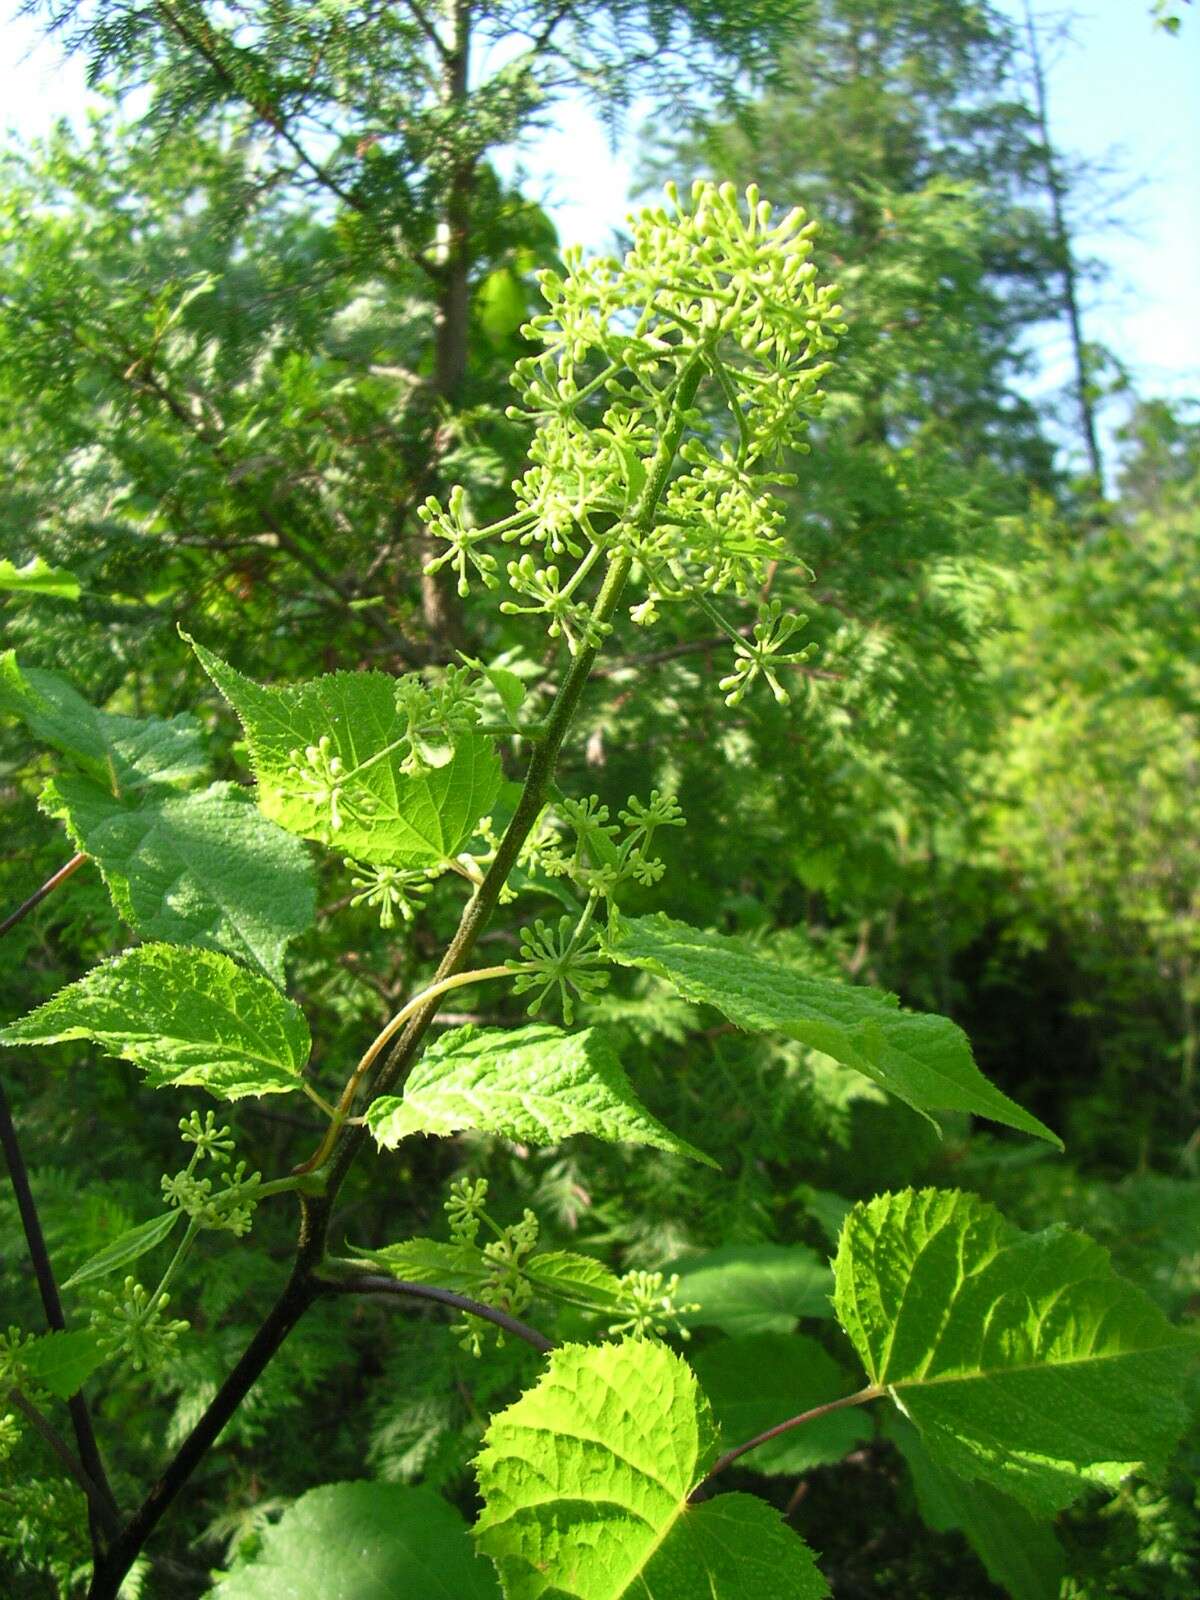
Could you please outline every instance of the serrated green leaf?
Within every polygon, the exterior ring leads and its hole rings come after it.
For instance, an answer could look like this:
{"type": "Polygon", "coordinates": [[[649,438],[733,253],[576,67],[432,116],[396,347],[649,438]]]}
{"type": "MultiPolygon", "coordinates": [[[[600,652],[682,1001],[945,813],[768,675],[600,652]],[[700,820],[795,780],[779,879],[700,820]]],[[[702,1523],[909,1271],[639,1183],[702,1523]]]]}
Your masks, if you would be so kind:
{"type": "Polygon", "coordinates": [[[203,791],[181,794],[155,789],[138,797],[136,804],[116,799],[88,778],[72,775],[53,780],[44,787],[39,803],[47,813],[63,821],[76,846],[97,861],[118,913],[146,938],[220,949],[262,969],[280,985],[284,979],[283,962],[288,943],[312,923],[316,901],[315,876],[307,851],[297,839],[264,817],[243,789],[220,782],[203,791]]]}
{"type": "Polygon", "coordinates": [[[104,1356],[93,1333],[87,1330],[53,1331],[32,1340],[21,1349],[20,1364],[33,1382],[60,1399],[67,1399],[78,1392],[91,1373],[103,1362],[104,1356]]]}
{"type": "Polygon", "coordinates": [[[373,1482],[327,1484],[302,1495],[264,1535],[256,1555],[209,1591],[209,1600],[418,1600],[500,1600],[500,1591],[487,1563],[474,1554],[464,1521],[454,1507],[430,1489],[373,1482]]]}
{"type": "Polygon", "coordinates": [[[1174,1329],[1146,1295],[1114,1274],[1107,1253],[1088,1239],[1057,1226],[1031,1236],[1010,1225],[990,1205],[965,1192],[928,1190],[886,1195],[854,1208],[845,1225],[835,1264],[835,1308],[873,1383],[886,1390],[919,1429],[928,1449],[944,1467],[1013,1495],[1035,1513],[1052,1516],[1092,1483],[1112,1488],[1139,1463],[1159,1469],[1188,1419],[1181,1395],[1185,1375],[1200,1353],[1200,1341],[1174,1329]]]}
{"type": "Polygon", "coordinates": [[[607,1036],[595,1028],[568,1034],[550,1025],[536,1024],[512,1032],[465,1027],[448,1033],[427,1051],[410,1074],[401,1097],[381,1097],[365,1112],[368,1126],[380,1146],[391,1147],[413,1132],[447,1135],[467,1128],[543,1146],[581,1132],[610,1141],[645,1144],[714,1165],[711,1159],[672,1134],[640,1104],[607,1036]]]}
{"type": "Polygon", "coordinates": [[[7,559],[0,559],[0,590],[21,593],[31,593],[78,601],[81,591],[79,581],[67,570],[53,567],[41,557],[34,557],[21,567],[7,559]]]}
{"type": "MultiPolygon", "coordinates": [[[[699,1351],[691,1363],[711,1405],[724,1441],[730,1445],[744,1442],[787,1419],[853,1392],[846,1374],[816,1341],[799,1335],[769,1333],[721,1340],[699,1351]]],[[[862,1408],[851,1408],[820,1417],[767,1442],[740,1458],[740,1465],[765,1474],[799,1474],[819,1465],[838,1461],[874,1432],[871,1420],[862,1408]]]]}
{"type": "Polygon", "coordinates": [[[241,675],[203,647],[192,644],[202,664],[242,722],[258,787],[258,803],[265,815],[290,832],[322,842],[362,862],[416,869],[454,860],[499,793],[501,766],[490,740],[474,734],[461,735],[446,763],[413,777],[400,771],[400,763],[407,753],[406,724],[395,704],[396,680],[380,672],[340,672],[290,687],[264,687],[241,675]],[[297,777],[296,757],[324,737],[329,740],[328,755],[343,765],[336,828],[330,806],[297,777]]]}
{"type": "Polygon", "coordinates": [[[700,1310],[680,1316],[683,1326],[715,1326],[731,1336],[755,1333],[790,1333],[800,1318],[832,1318],[833,1276],[827,1263],[806,1246],[763,1244],[725,1246],[675,1262],[672,1269],[680,1275],[679,1303],[699,1302],[700,1310]]]}
{"type": "Polygon", "coordinates": [[[76,1287],[108,1275],[147,1254],[168,1237],[182,1216],[180,1210],[172,1210],[127,1230],[104,1249],[89,1259],[62,1284],[64,1289],[76,1287]]]}
{"type": "Polygon", "coordinates": [[[995,1583],[1015,1600],[1059,1600],[1065,1569],[1064,1552],[1050,1525],[1033,1517],[1021,1504],[983,1482],[968,1482],[941,1465],[926,1448],[918,1431],[897,1415],[887,1420],[885,1434],[898,1445],[909,1467],[921,1516],[926,1525],[939,1532],[957,1529],[963,1533],[995,1583]]]}
{"type": "Polygon", "coordinates": [[[264,978],[243,969],[225,955],[200,949],[154,944],[137,947],[96,968],[25,1017],[0,1030],[0,1044],[15,1046],[88,1039],[145,1070],[150,1087],[202,1087],[220,1100],[294,1090],[310,1049],[309,1031],[301,1011],[264,978]]]}
{"type": "Polygon", "coordinates": [[[511,1407],[492,1418],[476,1468],[484,1507],[475,1529],[477,1543],[496,1563],[507,1600],[764,1600],[818,1600],[829,1592],[809,1550],[767,1504],[741,1494],[725,1495],[691,1507],[686,1501],[715,1459],[717,1439],[707,1404],[687,1364],[661,1344],[630,1339],[599,1346],[564,1346],[551,1354],[545,1375],[511,1407]]]}
{"type": "Polygon", "coordinates": [[[662,915],[616,919],[609,933],[608,950],[615,962],[649,971],[667,980],[687,999],[712,1005],[741,1028],[788,1035],[869,1077],[918,1112],[961,1111],[988,1118],[1062,1146],[1052,1131],[993,1086],[976,1067],[966,1034],[947,1018],[903,1010],[890,995],[872,989],[803,975],[756,952],[734,938],[696,929],[662,915]]]}
{"type": "Polygon", "coordinates": [[[22,719],[35,739],[61,752],[114,795],[128,795],[151,785],[172,785],[192,780],[205,769],[205,760],[198,721],[188,713],[165,719],[154,717],[139,719],[97,710],[56,674],[38,669],[21,669],[12,650],[0,654],[0,711],[22,719]]]}

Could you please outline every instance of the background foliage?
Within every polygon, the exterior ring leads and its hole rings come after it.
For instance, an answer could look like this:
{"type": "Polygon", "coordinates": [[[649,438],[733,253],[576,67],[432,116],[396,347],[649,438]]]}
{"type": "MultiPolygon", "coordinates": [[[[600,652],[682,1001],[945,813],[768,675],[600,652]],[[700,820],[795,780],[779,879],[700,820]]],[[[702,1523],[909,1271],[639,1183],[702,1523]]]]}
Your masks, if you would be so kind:
{"type": "MultiPolygon", "coordinates": [[[[813,656],[784,670],[786,702],[762,693],[716,714],[729,646],[694,609],[668,608],[652,642],[621,620],[594,675],[558,780],[617,809],[654,786],[681,796],[688,828],[660,833],[665,879],[628,903],[736,936],[797,974],[872,982],[961,1023],[991,1081],[1066,1139],[1067,1154],[948,1111],[941,1131],[800,1037],[754,1037],[636,966],[580,1004],[580,1020],[617,1029],[624,1068],[648,1114],[720,1164],[687,1163],[668,1144],[613,1145],[571,1136],[542,1148],[491,1132],[407,1141],[341,1192],[341,1231],[363,1249],[445,1232],[442,1208],[454,1180],[487,1178],[493,1215],[541,1218],[540,1249],[582,1251],[609,1269],[680,1272],[679,1304],[699,1303],[687,1351],[720,1422],[753,1434],[762,1391],[796,1394],[797,1321],[826,1396],[858,1368],[829,1319],[826,1262],[850,1203],[926,1181],[976,1194],[1023,1228],[1082,1227],[1177,1324],[1200,1314],[1200,871],[1193,816],[1200,773],[1200,419],[1193,408],[1135,396],[1103,487],[1055,444],[1071,403],[1046,417],[1024,397],[1029,327],[1064,314],[1064,240],[1054,228],[1042,138],[1014,32],[990,7],[953,0],[812,0],[812,4],[354,5],[54,4],[38,7],[113,92],[106,114],[4,158],[0,202],[0,604],[21,671],[62,673],[92,705],[132,717],[185,714],[211,808],[248,772],[248,749],[177,628],[259,683],[449,663],[460,648],[517,676],[531,721],[548,706],[551,662],[522,620],[425,575],[424,498],[460,481],[479,523],[506,514],[528,435],[505,411],[540,268],[558,262],[559,241],[540,207],[501,180],[490,160],[570,89],[620,117],[636,90],[658,107],[646,178],[726,177],[819,217],[822,271],[839,282],[849,328],[786,504],[787,555],[770,567],[769,595],[804,613],[813,656]]],[[[462,1350],[441,1320],[366,1304],[316,1306],[250,1394],[127,1592],[251,1596],[250,1561],[290,1563],[331,1515],[380,1515],[396,1485],[418,1485],[447,1518],[479,1511],[471,1463],[490,1416],[534,1384],[538,1361],[524,1344],[462,1350]],[[361,1507],[331,1511],[318,1486],[366,1477],[361,1507]]],[[[835,1594],[1190,1597],[1200,1579],[1200,1436],[1194,1423],[1179,1452],[1065,1510],[1046,1549],[1013,1509],[946,1476],[910,1429],[849,1410],[737,1464],[731,1482],[778,1507],[812,1544],[835,1594]]],[[[1,1064],[60,1281],[160,1206],[159,1175],[179,1166],[178,1097],[145,1093],[137,1069],[75,1046],[7,1054],[1,1064]]],[[[86,842],[97,799],[29,734],[22,680],[0,681],[0,770],[7,836],[0,904],[17,905],[73,848],[35,798],[52,775],[73,837],[102,863],[85,868],[5,937],[2,1020],[20,1017],[134,938],[177,939],[157,908],[121,906],[120,865],[86,842]]],[[[261,1209],[252,1246],[206,1231],[173,1306],[191,1325],[166,1365],[106,1372],[93,1398],[116,1487],[130,1499],[203,1410],[274,1296],[294,1230],[285,1201],[261,1209]]],[[[280,856],[298,931],[285,960],[314,1039],[310,1083],[336,1096],[343,1065],[429,976],[458,918],[455,885],[439,879],[411,918],[384,927],[333,852],[317,868],[280,856]]],[[[22,1432],[0,1469],[0,1590],[33,1597],[81,1594],[88,1561],[83,1501],[35,1436],[22,1432]]],[[[263,1173],[285,1172],[317,1144],[322,1122],[298,1095],[236,1106],[238,1154],[263,1173]]],[[[212,860],[195,862],[187,910],[199,942],[278,969],[286,955],[215,917],[212,860]]],[[[39,1325],[14,1203],[0,1192],[3,1322],[39,1325]]],[[[522,1006],[481,986],[438,1024],[520,1023],[522,1006]]],[[[579,1332],[579,1312],[559,1305],[537,1323],[554,1338],[579,1332]]],[[[513,955],[500,930],[484,940],[491,961],[513,955]]]]}

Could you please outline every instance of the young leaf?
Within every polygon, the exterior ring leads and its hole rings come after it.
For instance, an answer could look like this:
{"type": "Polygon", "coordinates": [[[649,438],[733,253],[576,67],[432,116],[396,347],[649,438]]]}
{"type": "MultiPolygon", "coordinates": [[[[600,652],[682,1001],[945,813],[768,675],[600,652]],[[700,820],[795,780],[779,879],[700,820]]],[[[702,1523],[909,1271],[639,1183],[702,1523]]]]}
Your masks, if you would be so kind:
{"type": "Polygon", "coordinates": [[[81,591],[79,581],[67,570],[50,566],[42,557],[34,557],[19,568],[10,559],[0,559],[0,590],[45,595],[74,601],[79,599],[81,591]]]}
{"type": "Polygon", "coordinates": [[[257,685],[201,646],[193,644],[200,661],[243,724],[258,786],[258,803],[265,814],[288,831],[332,846],[358,861],[416,869],[451,861],[467,842],[478,820],[488,812],[499,790],[502,769],[490,740],[471,733],[458,734],[445,763],[411,776],[400,769],[408,751],[407,722],[396,708],[397,680],[379,672],[340,672],[297,685],[279,688],[257,685]],[[336,804],[330,804],[330,782],[319,781],[316,766],[307,775],[303,764],[310,749],[324,772],[338,762],[336,804]]]}
{"type": "Polygon", "coordinates": [[[947,1018],[903,1010],[890,995],[877,990],[802,975],[748,948],[737,939],[695,928],[659,915],[615,919],[608,940],[609,955],[619,964],[643,969],[667,980],[686,999],[712,1005],[739,1026],[752,1031],[784,1033],[866,1075],[919,1112],[960,1110],[988,1118],[1062,1146],[1056,1134],[993,1086],[976,1067],[966,1034],[947,1018]]]}
{"type": "MultiPolygon", "coordinates": [[[[766,1333],[721,1340],[698,1351],[691,1364],[710,1402],[724,1440],[730,1444],[747,1441],[781,1422],[852,1392],[844,1372],[816,1341],[799,1335],[766,1333]]],[[[858,1444],[872,1435],[872,1421],[863,1408],[850,1408],[818,1418],[761,1445],[741,1458],[741,1465],[764,1474],[798,1475],[818,1465],[839,1461],[858,1444]]]]}
{"type": "Polygon", "coordinates": [[[87,1261],[62,1284],[64,1289],[77,1287],[105,1276],[127,1265],[148,1253],[167,1238],[184,1214],[179,1210],[171,1210],[123,1233],[110,1244],[87,1261]]]}
{"type": "MultiPolygon", "coordinates": [[[[472,1295],[495,1278],[496,1264],[488,1260],[478,1246],[418,1237],[373,1251],[356,1250],[356,1254],[404,1282],[430,1284],[472,1295]]],[[[587,1309],[616,1312],[620,1304],[620,1284],[615,1274],[598,1260],[568,1251],[553,1251],[532,1255],[522,1265],[519,1271],[539,1298],[570,1303],[587,1309]]]]}
{"type": "Polygon", "coordinates": [[[580,1306],[586,1309],[615,1312],[619,1308],[621,1291],[619,1278],[602,1262],[575,1252],[551,1251],[531,1256],[522,1268],[523,1275],[539,1297],[580,1306]]]}
{"type": "Polygon", "coordinates": [[[21,1349],[20,1364],[32,1381],[58,1398],[67,1399],[78,1392],[88,1377],[105,1359],[94,1334],[87,1330],[80,1329],[47,1333],[31,1341],[21,1349]]]}
{"type": "Polygon", "coordinates": [[[125,1058],[146,1071],[149,1086],[201,1087],[222,1100],[294,1090],[310,1049],[310,1035],[303,1014],[266,979],[246,971],[224,954],[154,943],[137,947],[98,967],[22,1019],[0,1030],[0,1043],[14,1046],[91,1038],[112,1056],[125,1058]]]}
{"type": "Polygon", "coordinates": [[[311,924],[315,908],[315,879],[308,853],[299,841],[263,816],[245,791],[224,782],[186,795],[153,789],[133,804],[120,801],[88,778],[71,775],[46,783],[39,802],[46,812],[63,820],[76,847],[96,860],[119,914],[146,938],[221,949],[256,966],[282,985],[286,945],[311,924]]]}
{"type": "Polygon", "coordinates": [[[1185,1375],[1200,1353],[1200,1341],[1173,1328],[1145,1294],[1114,1275],[1107,1253],[1091,1241],[1057,1226],[1031,1236],[1016,1229],[981,1199],[961,1192],[925,1190],[883,1196],[854,1208],[846,1222],[835,1263],[835,1308],[873,1383],[887,1391],[919,1430],[934,1459],[961,1476],[989,1483],[1042,1515],[1053,1515],[1093,1483],[1112,1488],[1139,1463],[1160,1468],[1188,1418],[1181,1394],[1185,1375]]]}
{"type": "Polygon", "coordinates": [[[600,1346],[566,1345],[552,1353],[543,1378],[508,1409],[492,1418],[476,1465],[484,1507],[475,1529],[478,1545],[495,1561],[508,1600],[675,1600],[700,1595],[716,1600],[818,1600],[829,1592],[808,1548],[764,1502],[736,1493],[690,1506],[687,1499],[715,1458],[718,1443],[707,1404],[689,1367],[665,1346],[647,1341],[628,1339],[600,1346]]]}
{"type": "Polygon", "coordinates": [[[501,1600],[492,1571],[473,1552],[464,1521],[455,1508],[431,1489],[376,1482],[349,1482],[323,1485],[304,1494],[263,1534],[256,1554],[208,1592],[208,1600],[294,1600],[303,1595],[326,1600],[501,1600]]]}
{"type": "Polygon", "coordinates": [[[412,1283],[429,1284],[467,1294],[473,1293],[493,1277],[494,1269],[479,1249],[470,1244],[438,1241],[421,1236],[375,1250],[359,1250],[355,1253],[400,1280],[412,1283]]]}
{"type": "Polygon", "coordinates": [[[699,1303],[700,1311],[681,1314],[680,1321],[684,1326],[714,1326],[731,1336],[755,1333],[790,1333],[799,1318],[832,1318],[833,1277],[826,1262],[806,1246],[765,1244],[724,1246],[674,1263],[673,1268],[680,1276],[679,1301],[699,1303]]]}
{"type": "Polygon", "coordinates": [[[1035,1518],[1019,1503],[983,1482],[968,1482],[941,1465],[926,1448],[917,1430],[895,1414],[885,1424],[885,1434],[897,1444],[911,1472],[919,1511],[925,1524],[936,1531],[961,1530],[979,1557],[991,1578],[1014,1600],[1059,1600],[1065,1569],[1064,1552],[1050,1525],[1035,1518]]]}
{"type": "Polygon", "coordinates": [[[150,785],[180,784],[196,777],[206,766],[198,723],[189,713],[166,720],[156,717],[140,719],[98,711],[56,674],[38,669],[21,669],[12,650],[0,654],[0,711],[21,718],[34,738],[62,753],[114,795],[125,795],[150,785]]]}
{"type": "Polygon", "coordinates": [[[599,1029],[586,1029],[569,1034],[549,1025],[536,1024],[511,1032],[465,1027],[448,1033],[426,1052],[408,1078],[402,1097],[382,1097],[367,1107],[367,1123],[380,1146],[392,1147],[409,1134],[420,1132],[447,1135],[463,1129],[474,1129],[544,1146],[581,1132],[614,1142],[645,1144],[714,1165],[711,1159],[671,1133],[640,1104],[609,1040],[599,1029]]]}

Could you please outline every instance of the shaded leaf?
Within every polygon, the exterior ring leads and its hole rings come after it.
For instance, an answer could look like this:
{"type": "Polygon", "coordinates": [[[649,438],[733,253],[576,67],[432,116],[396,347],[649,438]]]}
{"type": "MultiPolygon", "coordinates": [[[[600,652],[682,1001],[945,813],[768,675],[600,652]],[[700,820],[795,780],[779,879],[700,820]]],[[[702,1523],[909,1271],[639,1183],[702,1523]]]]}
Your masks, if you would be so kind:
{"type": "Polygon", "coordinates": [[[168,1237],[182,1216],[180,1210],[171,1210],[124,1232],[107,1247],[89,1259],[62,1284],[64,1289],[76,1287],[108,1275],[147,1254],[168,1237]]]}
{"type": "Polygon", "coordinates": [[[78,1392],[88,1377],[105,1359],[93,1332],[83,1329],[51,1332],[31,1340],[21,1350],[19,1363],[32,1381],[58,1398],[67,1399],[78,1392]]]}
{"type": "Polygon", "coordinates": [[[19,1045],[91,1039],[112,1056],[125,1058],[146,1071],[149,1086],[202,1087],[221,1100],[294,1090],[310,1049],[309,1029],[301,1012],[266,979],[244,970],[224,954],[154,943],[129,950],[65,988],[35,1011],[0,1031],[0,1044],[19,1045]]]}
{"type": "Polygon", "coordinates": [[[1050,1525],[1033,1517],[1022,1505],[984,1482],[968,1482],[943,1466],[928,1452],[917,1430],[897,1415],[887,1420],[886,1433],[900,1448],[912,1475],[918,1507],[925,1524],[936,1531],[962,1531],[993,1580],[1015,1600],[1059,1600],[1066,1565],[1063,1549],[1050,1525]]]}
{"type": "Polygon", "coordinates": [[[316,902],[315,877],[309,857],[302,843],[263,816],[243,789],[222,782],[186,795],[154,790],[134,804],[122,803],[86,777],[66,776],[46,784],[40,800],[44,810],[63,821],[78,849],[96,859],[119,914],[146,938],[220,949],[256,965],[282,985],[286,945],[312,923],[316,902]]]}
{"type": "Polygon", "coordinates": [[[679,1302],[698,1302],[701,1310],[679,1317],[684,1326],[715,1326],[731,1336],[755,1333],[790,1333],[800,1318],[832,1318],[833,1277],[827,1263],[806,1246],[765,1244],[724,1246],[674,1263],[673,1270],[680,1274],[679,1302]]]}
{"type": "Polygon", "coordinates": [[[802,974],[752,950],[737,939],[694,928],[661,915],[615,919],[607,944],[615,962],[649,971],[668,981],[687,999],[712,1005],[741,1028],[786,1034],[860,1072],[920,1112],[961,1111],[989,1118],[1062,1146],[1051,1130],[988,1082],[975,1064],[965,1033],[945,1017],[906,1011],[884,992],[802,974]]]}
{"type": "Polygon", "coordinates": [[[474,1129],[543,1146],[582,1132],[610,1141],[645,1144],[715,1165],[709,1158],[672,1134],[640,1104],[607,1036],[595,1028],[568,1033],[549,1025],[535,1024],[512,1032],[465,1027],[448,1033],[427,1050],[406,1081],[403,1095],[377,1098],[368,1108],[365,1119],[378,1143],[389,1148],[411,1133],[450,1134],[463,1129],[474,1129]]]}
{"type": "MultiPolygon", "coordinates": [[[[846,1374],[816,1341],[799,1335],[766,1333],[721,1340],[698,1352],[691,1363],[709,1400],[726,1446],[740,1444],[790,1418],[853,1392],[846,1374]]],[[[873,1433],[872,1421],[862,1408],[850,1408],[815,1419],[764,1444],[740,1458],[740,1465],[765,1474],[800,1474],[817,1465],[836,1462],[873,1433]]]]}
{"type": "Polygon", "coordinates": [[[140,719],[97,710],[58,675],[39,669],[21,669],[12,650],[0,655],[0,711],[21,718],[34,738],[64,754],[111,793],[124,796],[152,784],[178,784],[196,778],[206,767],[198,721],[188,713],[166,719],[155,717],[140,719]]]}
{"type": "Polygon", "coordinates": [[[303,1494],[264,1535],[256,1555],[208,1591],[210,1600],[296,1600],[307,1596],[327,1600],[500,1600],[500,1591],[486,1562],[475,1556],[463,1518],[447,1501],[429,1489],[372,1482],[327,1484],[303,1494]]]}
{"type": "Polygon", "coordinates": [[[888,1392],[919,1430],[934,1459],[965,1478],[982,1480],[1022,1501],[1031,1511],[1051,1516],[1093,1484],[1112,1488],[1139,1463],[1160,1469],[1188,1419],[1181,1388],[1200,1351],[1200,1340],[1173,1329],[1147,1295],[1114,1275],[1107,1253],[1091,1241],[1060,1227],[1025,1235],[979,1198],[961,1192],[927,1190],[883,1196],[855,1207],[847,1220],[835,1264],[837,1314],[873,1382],[888,1392]]]}
{"type": "Polygon", "coordinates": [[[624,1600],[763,1600],[818,1600],[829,1592],[809,1550],[766,1503],[735,1493],[692,1506],[686,1502],[716,1456],[717,1438],[706,1402],[688,1366],[665,1346],[647,1341],[628,1339],[600,1346],[564,1346],[551,1354],[544,1377],[512,1406],[492,1418],[476,1467],[484,1506],[475,1529],[478,1545],[496,1561],[507,1600],[624,1600]]]}

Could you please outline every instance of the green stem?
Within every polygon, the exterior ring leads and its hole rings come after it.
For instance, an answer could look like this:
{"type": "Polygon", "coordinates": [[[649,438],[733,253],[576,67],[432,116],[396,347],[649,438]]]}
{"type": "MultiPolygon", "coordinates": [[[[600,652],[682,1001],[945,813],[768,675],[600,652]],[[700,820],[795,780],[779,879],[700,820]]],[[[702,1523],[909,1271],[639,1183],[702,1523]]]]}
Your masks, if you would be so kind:
{"type": "Polygon", "coordinates": [[[150,1302],[155,1307],[162,1295],[166,1293],[183,1264],[200,1230],[199,1225],[194,1218],[189,1218],[185,1233],[166,1268],[150,1302]]]}
{"type": "MultiPolygon", "coordinates": [[[[326,1288],[318,1278],[335,1199],[367,1136],[366,1128],[342,1126],[333,1133],[326,1184],[318,1196],[301,1192],[302,1217],[297,1252],[289,1278],[238,1362],[123,1531],[96,1566],[89,1600],[113,1600],[126,1573],[158,1524],[297,1323],[326,1288]]],[[[438,986],[461,974],[496,905],[524,844],[541,813],[565,736],[574,718],[600,645],[586,644],[572,660],[548,716],[545,738],[534,747],[520,800],[482,884],[468,902],[432,986],[419,997],[419,1004],[377,1073],[372,1088],[377,1095],[391,1089],[412,1061],[446,991],[438,986]]],[[[701,357],[693,356],[676,381],[672,407],[632,521],[635,535],[648,535],[676,456],[703,372],[701,357]]],[[[614,615],[634,558],[620,551],[613,556],[593,608],[593,621],[606,624],[614,615]]]]}
{"type": "Polygon", "coordinates": [[[316,1152],[308,1161],[294,1169],[294,1176],[314,1172],[324,1164],[349,1113],[361,1080],[390,1041],[419,1009],[457,987],[509,975],[512,969],[502,965],[481,969],[475,969],[438,980],[411,999],[379,1032],[360,1060],[345,1087],[337,1106],[333,1110],[330,1125],[316,1152]]]}

